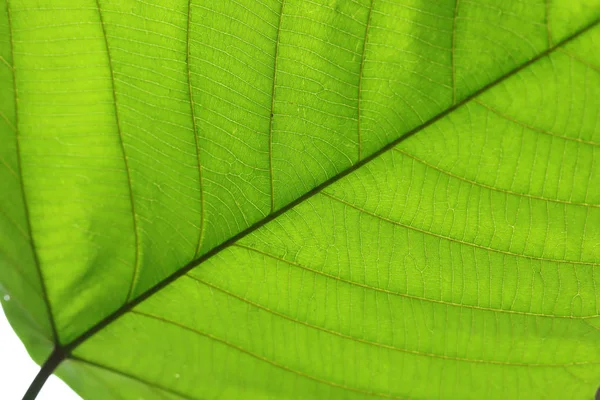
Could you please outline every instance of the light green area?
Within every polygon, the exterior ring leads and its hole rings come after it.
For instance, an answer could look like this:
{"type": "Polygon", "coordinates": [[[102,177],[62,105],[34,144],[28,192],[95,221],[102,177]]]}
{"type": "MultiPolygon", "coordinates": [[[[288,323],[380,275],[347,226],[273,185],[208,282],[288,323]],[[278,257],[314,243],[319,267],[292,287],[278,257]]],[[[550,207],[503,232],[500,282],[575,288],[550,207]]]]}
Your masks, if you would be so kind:
{"type": "Polygon", "coordinates": [[[54,340],[66,347],[97,323],[202,255],[258,222],[261,226],[180,277],[83,342],[56,372],[76,390],[89,399],[363,399],[591,398],[600,382],[600,185],[600,1],[498,1],[340,0],[336,1],[176,0],[11,0],[0,7],[0,294],[9,319],[36,361],[44,360],[54,340]],[[265,224],[260,221],[409,132],[414,134],[265,224]]]}
{"type": "Polygon", "coordinates": [[[32,246],[30,226],[28,222],[26,205],[23,197],[21,168],[18,153],[16,112],[14,78],[11,67],[13,58],[11,44],[10,22],[7,12],[7,4],[0,5],[0,190],[0,297],[4,311],[34,359],[39,363],[43,362],[51,351],[53,334],[36,261],[35,251],[32,246]]]}
{"type": "Polygon", "coordinates": [[[119,399],[118,400],[140,399],[147,400],[181,400],[189,397],[181,395],[167,389],[163,389],[152,382],[144,381],[120,371],[111,370],[103,366],[98,366],[86,361],[69,359],[61,364],[56,373],[67,381],[73,389],[80,393],[85,391],[85,398],[92,400],[119,399]]]}

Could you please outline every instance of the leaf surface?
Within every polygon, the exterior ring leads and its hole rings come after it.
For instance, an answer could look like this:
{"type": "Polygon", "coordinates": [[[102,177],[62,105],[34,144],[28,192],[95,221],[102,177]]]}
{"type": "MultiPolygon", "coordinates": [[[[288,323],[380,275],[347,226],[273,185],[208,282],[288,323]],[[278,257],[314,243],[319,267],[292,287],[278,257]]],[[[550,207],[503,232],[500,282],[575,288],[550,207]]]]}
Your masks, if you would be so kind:
{"type": "Polygon", "coordinates": [[[600,380],[597,272],[600,256],[600,165],[596,155],[600,142],[600,66],[599,2],[551,2],[291,1],[12,1],[2,8],[2,147],[0,172],[5,190],[0,203],[1,285],[9,318],[36,361],[43,362],[54,346],[61,362],[56,372],[86,398],[559,398],[589,398],[600,380]]]}

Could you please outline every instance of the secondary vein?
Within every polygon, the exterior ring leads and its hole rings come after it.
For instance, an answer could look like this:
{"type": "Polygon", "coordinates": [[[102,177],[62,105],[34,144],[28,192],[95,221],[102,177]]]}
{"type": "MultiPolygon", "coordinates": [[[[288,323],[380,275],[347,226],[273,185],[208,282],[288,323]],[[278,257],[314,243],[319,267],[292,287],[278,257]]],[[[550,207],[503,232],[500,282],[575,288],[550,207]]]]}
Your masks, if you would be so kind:
{"type": "Polygon", "coordinates": [[[271,103],[269,119],[269,151],[268,149],[269,157],[270,189],[270,213],[274,212],[275,203],[274,184],[273,161],[273,152],[272,148],[273,140],[273,126],[275,102],[275,96],[277,76],[277,64],[279,53],[280,36],[282,23],[285,4],[285,0],[282,0],[279,15],[279,19],[275,43],[274,67],[273,72],[271,96],[271,103]]]}
{"type": "Polygon", "coordinates": [[[190,36],[191,24],[192,0],[188,0],[188,6],[186,38],[186,66],[187,78],[188,92],[193,130],[193,134],[195,142],[199,184],[201,211],[199,234],[194,257],[197,257],[200,251],[203,238],[204,238],[204,227],[205,209],[203,185],[202,170],[202,166],[200,152],[200,148],[198,139],[199,133],[196,120],[195,111],[195,104],[193,98],[193,93],[191,81],[190,58],[190,36]]]}
{"type": "Polygon", "coordinates": [[[15,121],[14,125],[17,160],[18,175],[23,203],[27,233],[37,273],[40,283],[41,292],[44,304],[47,312],[53,340],[55,347],[59,347],[59,338],[54,320],[52,308],[49,299],[42,271],[38,254],[33,236],[32,226],[27,198],[26,194],[24,178],[22,168],[22,155],[20,141],[18,101],[18,95],[16,77],[16,71],[14,65],[14,43],[10,5],[9,1],[6,0],[6,4],[11,58],[12,64],[10,67],[12,75],[13,85],[13,91],[15,107],[15,121]]]}
{"type": "Polygon", "coordinates": [[[366,24],[360,65],[359,70],[358,92],[357,101],[357,119],[358,141],[358,161],[360,161],[362,157],[362,148],[361,125],[361,108],[362,86],[363,81],[364,65],[366,56],[366,52],[368,41],[369,31],[371,24],[372,13],[374,5],[374,0],[371,1],[366,24]]]}
{"type": "Polygon", "coordinates": [[[78,346],[129,311],[133,308],[194,268],[233,245],[240,240],[273,220],[292,208],[300,204],[319,193],[332,184],[336,182],[387,152],[391,150],[401,142],[433,124],[495,86],[516,74],[542,58],[547,56],[558,48],[573,40],[598,25],[599,20],[595,20],[587,26],[545,51],[471,94],[452,106],[383,147],[349,168],[324,182],[285,206],[276,211],[212,249],[200,257],[188,263],[172,274],[144,292],[130,302],[125,304],[111,314],[100,321],[69,343],[61,346],[65,359],[78,346]]]}
{"type": "Polygon", "coordinates": [[[130,300],[138,277],[140,266],[140,244],[138,228],[137,213],[136,214],[130,168],[127,155],[124,144],[119,114],[115,84],[114,69],[112,63],[112,59],[102,11],[100,1],[96,0],[97,9],[99,14],[100,23],[105,43],[110,73],[115,116],[120,147],[123,155],[129,192],[130,205],[132,214],[133,226],[135,241],[135,257],[134,268],[128,292],[126,299],[126,303],[130,300]]]}

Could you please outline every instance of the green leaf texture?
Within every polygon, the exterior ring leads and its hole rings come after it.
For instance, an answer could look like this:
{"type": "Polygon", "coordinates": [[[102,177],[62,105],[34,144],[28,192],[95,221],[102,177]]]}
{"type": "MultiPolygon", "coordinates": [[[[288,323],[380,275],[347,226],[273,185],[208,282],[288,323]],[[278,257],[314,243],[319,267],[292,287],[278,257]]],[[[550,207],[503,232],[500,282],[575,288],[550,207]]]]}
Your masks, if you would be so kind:
{"type": "Polygon", "coordinates": [[[86,399],[590,399],[600,380],[600,0],[11,0],[0,3],[0,282],[5,312],[34,359],[54,371],[86,399]]]}

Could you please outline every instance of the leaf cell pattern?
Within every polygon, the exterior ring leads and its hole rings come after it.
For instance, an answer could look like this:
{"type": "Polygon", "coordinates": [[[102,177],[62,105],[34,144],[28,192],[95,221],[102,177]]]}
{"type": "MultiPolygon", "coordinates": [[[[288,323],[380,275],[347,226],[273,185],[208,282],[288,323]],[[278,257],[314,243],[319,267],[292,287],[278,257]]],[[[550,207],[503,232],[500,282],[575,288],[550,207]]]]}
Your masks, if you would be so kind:
{"type": "Polygon", "coordinates": [[[597,269],[600,262],[600,165],[595,154],[600,143],[600,54],[599,2],[446,1],[433,3],[414,0],[315,1],[85,0],[12,0],[2,5],[0,59],[2,138],[0,173],[6,195],[0,198],[0,288],[11,299],[2,305],[36,361],[43,362],[54,345],[69,351],[56,372],[86,398],[398,398],[588,398],[600,377],[597,269]]]}

